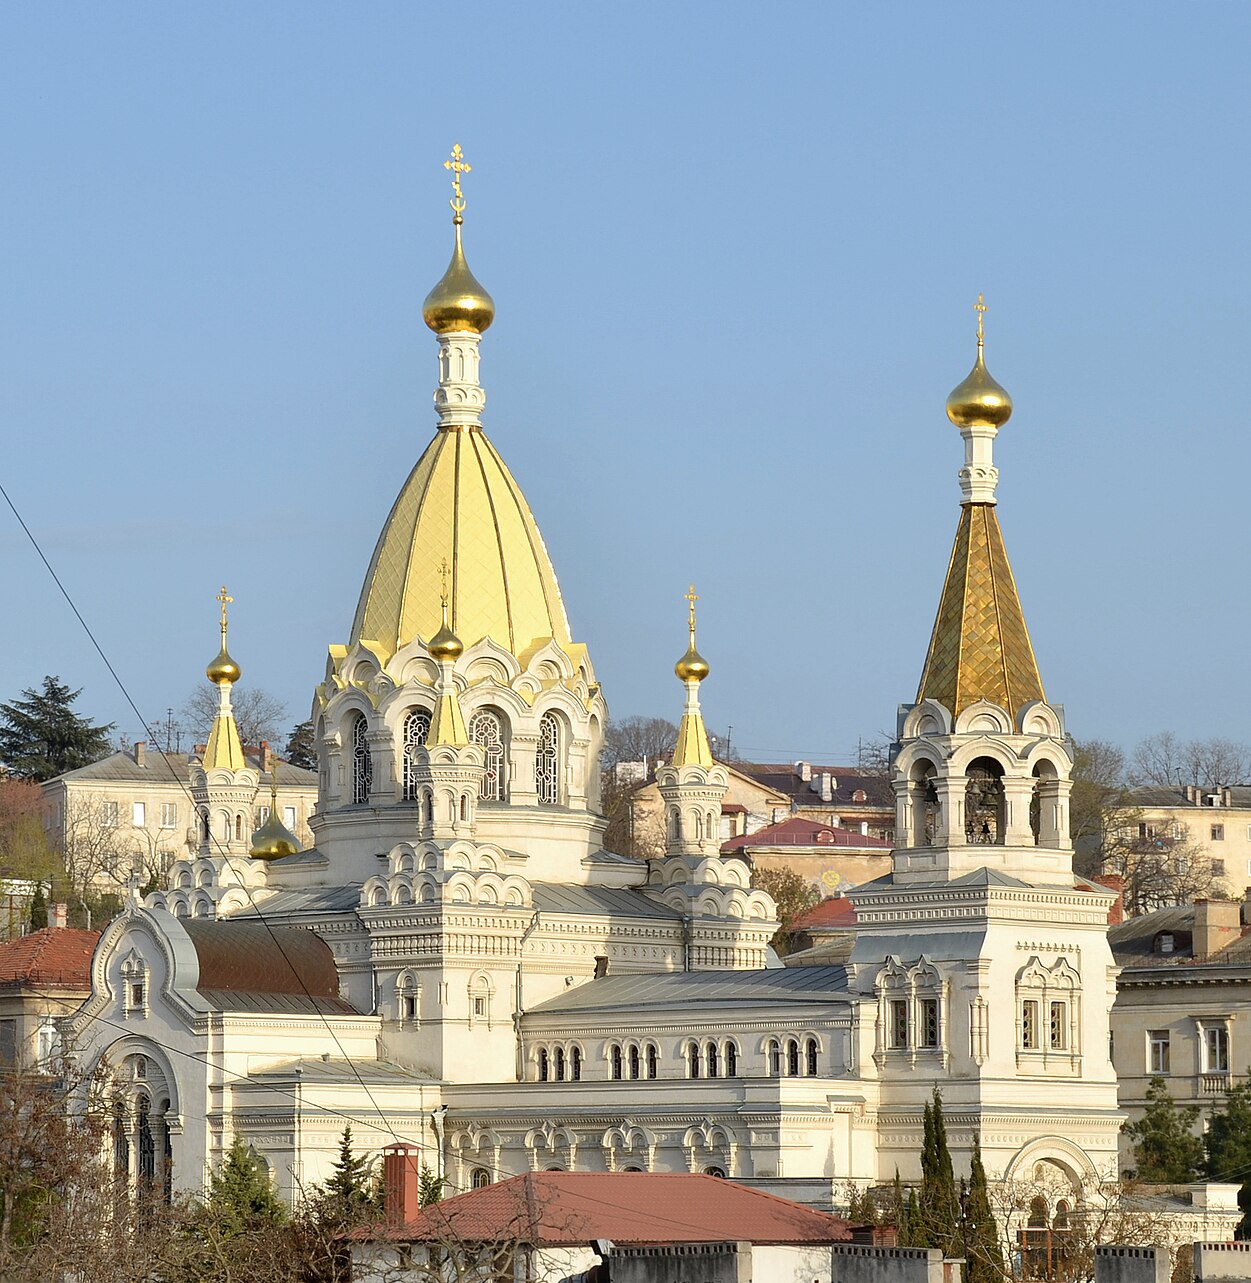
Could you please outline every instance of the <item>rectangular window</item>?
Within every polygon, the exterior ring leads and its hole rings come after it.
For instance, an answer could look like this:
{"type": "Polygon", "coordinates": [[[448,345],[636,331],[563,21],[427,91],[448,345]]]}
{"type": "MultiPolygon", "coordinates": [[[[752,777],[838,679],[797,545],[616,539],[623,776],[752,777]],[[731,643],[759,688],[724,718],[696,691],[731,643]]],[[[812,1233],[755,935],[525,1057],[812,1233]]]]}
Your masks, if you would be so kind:
{"type": "Polygon", "coordinates": [[[257,808],[257,828],[261,827],[268,821],[270,813],[270,807],[266,805],[262,805],[257,808]]]}
{"type": "Polygon", "coordinates": [[[486,1013],[486,1001],[484,997],[475,997],[473,1000],[473,1009],[475,1017],[484,1017],[486,1013]]]}
{"type": "Polygon", "coordinates": [[[17,1019],[5,1019],[0,1021],[0,1066],[9,1067],[16,1065],[17,1057],[17,1019]]]}
{"type": "Polygon", "coordinates": [[[1037,1049],[1039,1045],[1038,1036],[1038,1002],[1034,1000],[1027,1000],[1022,1003],[1021,1036],[1021,1046],[1025,1049],[1037,1049]]]}
{"type": "Polygon", "coordinates": [[[1212,861],[1212,872],[1215,877],[1224,877],[1226,874],[1226,860],[1214,858],[1212,861]]]}
{"type": "Polygon", "coordinates": [[[928,1048],[935,1048],[939,1046],[939,1007],[937,999],[922,999],[919,1003],[920,1029],[920,1046],[928,1048]]]}
{"type": "Polygon", "coordinates": [[[1212,824],[1210,830],[1212,841],[1224,841],[1224,824],[1212,824]]]}
{"type": "Polygon", "coordinates": [[[102,823],[104,827],[117,827],[119,820],[119,810],[118,803],[114,801],[107,801],[102,804],[102,823]]]}
{"type": "Polygon", "coordinates": [[[289,830],[294,831],[296,826],[296,807],[287,805],[284,809],[284,824],[289,830]]]}
{"type": "Polygon", "coordinates": [[[1153,1074],[1166,1075],[1170,1074],[1170,1030],[1150,1030],[1148,1035],[1149,1045],[1149,1072],[1153,1074]]]}
{"type": "Polygon", "coordinates": [[[1229,1073],[1229,1059],[1228,1030],[1222,1026],[1205,1030],[1206,1055],[1207,1063],[1206,1069],[1208,1073],[1220,1074],[1229,1073]]]}
{"type": "Polygon", "coordinates": [[[134,802],[132,805],[132,823],[134,827],[144,827],[146,823],[146,807],[144,802],[134,802]]]}
{"type": "Polygon", "coordinates": [[[160,810],[160,829],[175,829],[177,822],[177,807],[175,803],[161,803],[160,810]]]}
{"type": "Polygon", "coordinates": [[[1049,1045],[1052,1050],[1064,1050],[1067,1045],[1067,1003],[1060,1001],[1050,1003],[1049,1020],[1049,1045]]]}
{"type": "Polygon", "coordinates": [[[902,999],[895,999],[890,1001],[888,1005],[889,1025],[889,1045],[894,1048],[902,1048],[908,1046],[908,1034],[907,1001],[902,999]]]}

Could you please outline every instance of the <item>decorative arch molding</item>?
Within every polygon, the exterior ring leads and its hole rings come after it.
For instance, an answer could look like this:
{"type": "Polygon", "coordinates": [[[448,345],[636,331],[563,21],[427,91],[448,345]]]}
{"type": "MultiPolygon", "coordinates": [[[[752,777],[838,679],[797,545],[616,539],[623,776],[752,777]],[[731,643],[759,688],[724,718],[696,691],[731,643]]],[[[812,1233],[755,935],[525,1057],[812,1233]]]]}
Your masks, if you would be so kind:
{"type": "Polygon", "coordinates": [[[1024,1144],[1011,1158],[1005,1168],[1004,1180],[1033,1183],[1035,1168],[1041,1163],[1047,1163],[1059,1169],[1070,1181],[1075,1193],[1101,1179],[1092,1159],[1074,1141],[1055,1134],[1036,1137],[1024,1144]]]}
{"type": "Polygon", "coordinates": [[[544,1165],[558,1162],[566,1170],[573,1170],[576,1162],[578,1143],[575,1133],[568,1127],[557,1127],[550,1121],[546,1121],[526,1133],[525,1143],[531,1170],[541,1170],[544,1165]]]}
{"type": "Polygon", "coordinates": [[[1062,740],[1064,735],[1063,717],[1061,711],[1042,701],[1031,701],[1018,709],[1016,725],[1019,734],[1062,740]]]}
{"type": "Polygon", "coordinates": [[[729,1176],[733,1176],[737,1169],[738,1140],[736,1134],[729,1127],[713,1122],[710,1118],[687,1129],[683,1138],[683,1148],[688,1170],[694,1174],[709,1166],[719,1167],[729,1176]]]}
{"type": "Polygon", "coordinates": [[[654,1170],[655,1161],[656,1135],[649,1129],[636,1125],[628,1119],[617,1125],[606,1130],[601,1140],[601,1145],[607,1170],[611,1172],[622,1170],[623,1165],[640,1165],[645,1172],[654,1170]]]}
{"type": "Polygon", "coordinates": [[[1013,719],[1009,711],[986,699],[979,699],[962,710],[956,718],[954,724],[954,734],[991,734],[995,735],[1012,734],[1014,729],[1013,719]]]}
{"type": "Polygon", "coordinates": [[[906,740],[936,735],[950,735],[952,731],[952,719],[950,711],[941,703],[932,699],[926,699],[911,708],[905,716],[899,738],[906,740]]]}

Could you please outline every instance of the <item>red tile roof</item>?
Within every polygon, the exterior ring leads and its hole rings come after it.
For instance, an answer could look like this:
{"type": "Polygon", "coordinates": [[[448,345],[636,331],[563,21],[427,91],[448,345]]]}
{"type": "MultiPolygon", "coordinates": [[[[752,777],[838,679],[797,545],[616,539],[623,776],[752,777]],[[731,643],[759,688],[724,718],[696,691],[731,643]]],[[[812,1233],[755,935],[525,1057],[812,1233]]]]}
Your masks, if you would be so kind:
{"type": "Polygon", "coordinates": [[[380,1237],[404,1241],[517,1242],[535,1246],[588,1244],[595,1237],[621,1244],[655,1244],[748,1241],[760,1244],[834,1243],[851,1240],[846,1221],[778,1197],[709,1175],[685,1173],[600,1173],[532,1172],[428,1206],[409,1224],[354,1231],[350,1237],[367,1241],[380,1237]]]}
{"type": "Polygon", "coordinates": [[[727,851],[758,847],[787,845],[853,847],[868,849],[891,850],[893,844],[887,840],[839,827],[824,824],[801,817],[794,816],[751,833],[734,837],[722,844],[721,851],[727,851]]]}
{"type": "Polygon", "coordinates": [[[90,963],[101,933],[97,931],[68,928],[46,928],[0,945],[0,985],[8,988],[52,986],[90,991],[90,963]]]}
{"type": "Polygon", "coordinates": [[[849,898],[841,896],[827,898],[792,919],[788,927],[792,932],[810,930],[814,928],[825,928],[850,927],[856,923],[856,915],[854,905],[849,898]]]}

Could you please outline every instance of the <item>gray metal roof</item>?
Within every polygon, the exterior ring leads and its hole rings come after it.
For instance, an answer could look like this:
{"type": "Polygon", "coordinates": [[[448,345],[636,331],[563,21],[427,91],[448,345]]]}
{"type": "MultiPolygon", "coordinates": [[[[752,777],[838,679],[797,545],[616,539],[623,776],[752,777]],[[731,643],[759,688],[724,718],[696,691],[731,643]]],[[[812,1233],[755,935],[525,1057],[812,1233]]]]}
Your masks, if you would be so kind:
{"type": "MultiPolygon", "coordinates": [[[[197,756],[185,753],[163,753],[153,748],[148,748],[143,766],[136,762],[132,751],[118,751],[98,761],[65,773],[60,779],[185,785],[190,779],[190,766],[197,756]]],[[[317,773],[296,767],[285,761],[276,759],[279,787],[288,786],[316,790],[318,782],[317,773]]],[[[245,758],[248,766],[259,771],[262,757],[257,749],[245,748],[245,758]]],[[[262,779],[269,781],[270,772],[262,772],[262,779]]]]}
{"type": "Polygon", "coordinates": [[[296,1059],[275,1064],[262,1071],[249,1073],[249,1079],[261,1082],[270,1079],[286,1080],[298,1075],[304,1082],[330,1083],[351,1085],[362,1081],[367,1084],[388,1085],[409,1085],[438,1081],[420,1073],[390,1062],[373,1060],[353,1060],[317,1057],[296,1059]]]}
{"type": "Polygon", "coordinates": [[[310,997],[304,994],[262,993],[233,990],[199,990],[200,996],[215,1009],[224,1012],[269,1014],[322,1015],[344,1015],[353,1016],[362,1014],[344,999],[336,997],[310,997]]]}
{"type": "Polygon", "coordinates": [[[588,981],[532,1008],[531,1013],[567,1013],[666,1007],[698,1007],[749,1002],[842,1003],[849,1001],[846,969],[840,965],[736,971],[665,972],[604,977],[588,981]]]}
{"type": "Polygon", "coordinates": [[[682,915],[676,910],[660,903],[636,889],[572,885],[557,883],[535,882],[532,886],[535,907],[542,912],[561,914],[613,914],[619,916],[665,920],[680,920],[682,915]]]}
{"type": "Polygon", "coordinates": [[[281,891],[259,901],[258,906],[231,915],[232,920],[260,917],[271,918],[323,912],[341,913],[357,908],[360,900],[361,888],[356,883],[343,886],[321,887],[305,890],[293,890],[281,891]]]}

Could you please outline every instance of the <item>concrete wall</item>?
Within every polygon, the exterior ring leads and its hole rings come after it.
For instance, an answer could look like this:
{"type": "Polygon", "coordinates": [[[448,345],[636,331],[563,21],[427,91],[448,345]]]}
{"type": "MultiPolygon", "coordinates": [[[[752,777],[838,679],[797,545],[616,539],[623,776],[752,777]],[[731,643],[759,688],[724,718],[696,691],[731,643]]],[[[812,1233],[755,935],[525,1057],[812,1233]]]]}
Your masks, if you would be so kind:
{"type": "Polygon", "coordinates": [[[1170,1252],[1164,1247],[1136,1247],[1112,1245],[1097,1245],[1095,1249],[1095,1283],[1169,1283],[1171,1276],[1170,1252]]]}
{"type": "Polygon", "coordinates": [[[1220,1283],[1224,1280],[1239,1281],[1251,1279],[1251,1242],[1194,1243],[1194,1277],[1202,1283],[1220,1283]]]}
{"type": "MultiPolygon", "coordinates": [[[[610,1267],[613,1283],[791,1283],[792,1274],[776,1274],[762,1269],[760,1263],[754,1263],[752,1244],[744,1242],[630,1247],[614,1247],[610,1253],[610,1267]]],[[[828,1275],[828,1248],[825,1258],[828,1275]]]]}
{"type": "MultiPolygon", "coordinates": [[[[944,1283],[945,1276],[942,1250],[905,1247],[881,1247],[839,1244],[832,1247],[832,1283],[944,1283]]],[[[947,1279],[946,1283],[958,1283],[958,1280],[947,1279]]]]}

